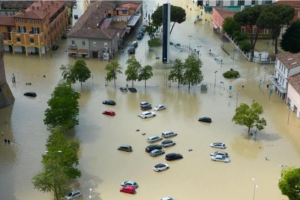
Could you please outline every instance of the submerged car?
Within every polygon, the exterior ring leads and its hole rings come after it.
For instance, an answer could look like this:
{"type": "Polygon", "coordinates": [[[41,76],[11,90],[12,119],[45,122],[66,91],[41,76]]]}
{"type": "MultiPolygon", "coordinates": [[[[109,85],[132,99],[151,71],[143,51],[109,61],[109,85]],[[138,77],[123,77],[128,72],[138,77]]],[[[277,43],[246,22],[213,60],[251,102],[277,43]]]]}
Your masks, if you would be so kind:
{"type": "Polygon", "coordinates": [[[175,200],[175,198],[171,197],[165,197],[160,200],[175,200]]]}
{"type": "Polygon", "coordinates": [[[135,47],[131,45],[132,46],[129,46],[128,50],[127,50],[129,54],[135,54],[135,47]]]}
{"type": "Polygon", "coordinates": [[[104,103],[102,104],[111,105],[116,105],[116,102],[112,100],[107,100],[102,102],[104,103]]]}
{"type": "Polygon", "coordinates": [[[163,110],[167,108],[163,105],[161,104],[155,107],[156,112],[157,111],[163,110]]]}
{"type": "Polygon", "coordinates": [[[223,143],[218,142],[210,144],[211,147],[216,148],[225,149],[226,147],[227,146],[223,143]]]}
{"type": "Polygon", "coordinates": [[[144,37],[140,34],[138,34],[136,37],[137,40],[140,40],[144,37]]]}
{"type": "Polygon", "coordinates": [[[164,140],[164,142],[163,140],[161,144],[162,146],[163,147],[167,147],[176,145],[176,143],[174,141],[170,140],[164,140]]]}
{"type": "Polygon", "coordinates": [[[177,160],[178,159],[182,159],[183,157],[181,154],[177,153],[170,153],[166,155],[165,158],[167,161],[177,160]]]}
{"type": "Polygon", "coordinates": [[[127,92],[128,91],[126,87],[120,87],[120,90],[123,92],[127,92]]]}
{"type": "Polygon", "coordinates": [[[78,190],[74,191],[73,191],[66,195],[65,198],[65,199],[69,200],[73,199],[77,197],[80,197],[81,196],[81,192],[78,190]]]}
{"type": "Polygon", "coordinates": [[[163,146],[159,145],[153,144],[155,145],[150,145],[145,148],[145,150],[148,154],[149,153],[153,150],[156,149],[162,149],[162,147],[163,146]]]}
{"type": "Polygon", "coordinates": [[[154,149],[156,150],[152,150],[150,153],[150,156],[155,157],[159,155],[161,155],[165,153],[166,152],[162,149],[154,149]]]}
{"type": "Polygon", "coordinates": [[[136,88],[130,87],[132,88],[128,88],[129,91],[133,93],[136,93],[137,92],[136,88]]]}
{"type": "Polygon", "coordinates": [[[150,106],[152,105],[148,102],[141,102],[140,105],[140,107],[150,106]]]}
{"type": "Polygon", "coordinates": [[[138,115],[140,117],[144,119],[152,117],[155,117],[156,116],[155,112],[145,111],[147,112],[144,112],[138,115]]]}
{"type": "Polygon", "coordinates": [[[34,92],[26,92],[25,91],[24,96],[36,97],[38,95],[34,92]]]}
{"type": "Polygon", "coordinates": [[[52,48],[52,50],[58,50],[59,46],[58,45],[54,45],[52,48]]]}
{"type": "Polygon", "coordinates": [[[104,111],[102,114],[111,116],[115,116],[115,112],[113,111],[104,111]]]}
{"type": "Polygon", "coordinates": [[[125,181],[120,184],[123,186],[128,186],[136,188],[138,188],[138,184],[134,181],[125,181]]]}
{"type": "Polygon", "coordinates": [[[134,187],[128,186],[124,186],[126,187],[122,187],[120,190],[120,192],[131,194],[135,194],[136,192],[134,187]]]}
{"type": "Polygon", "coordinates": [[[147,142],[151,143],[156,142],[162,140],[162,137],[158,136],[152,136],[147,138],[147,142]]]}
{"type": "Polygon", "coordinates": [[[152,106],[151,105],[147,105],[145,106],[141,106],[141,110],[151,110],[152,108],[152,106]]]}
{"type": "Polygon", "coordinates": [[[202,122],[211,123],[212,121],[212,119],[208,117],[202,117],[201,119],[200,117],[198,121],[202,122]]]}
{"type": "Polygon", "coordinates": [[[211,156],[211,160],[214,161],[216,161],[228,163],[231,161],[228,157],[220,155],[215,155],[217,156],[211,156]]]}
{"type": "Polygon", "coordinates": [[[160,163],[156,165],[155,165],[153,169],[153,170],[157,172],[162,171],[169,169],[169,165],[168,165],[164,163],[160,163]]]}
{"type": "Polygon", "coordinates": [[[227,152],[220,151],[216,151],[211,153],[210,152],[210,156],[222,155],[223,156],[228,157],[229,156],[227,152]]]}
{"type": "Polygon", "coordinates": [[[136,41],[132,42],[132,47],[133,45],[136,49],[138,47],[138,43],[139,42],[136,41]]]}
{"type": "Polygon", "coordinates": [[[173,131],[165,131],[162,133],[162,137],[167,138],[175,136],[178,136],[176,135],[178,134],[173,131]]]}
{"type": "Polygon", "coordinates": [[[122,145],[118,147],[118,150],[122,151],[131,152],[132,152],[132,147],[129,145],[122,145]]]}

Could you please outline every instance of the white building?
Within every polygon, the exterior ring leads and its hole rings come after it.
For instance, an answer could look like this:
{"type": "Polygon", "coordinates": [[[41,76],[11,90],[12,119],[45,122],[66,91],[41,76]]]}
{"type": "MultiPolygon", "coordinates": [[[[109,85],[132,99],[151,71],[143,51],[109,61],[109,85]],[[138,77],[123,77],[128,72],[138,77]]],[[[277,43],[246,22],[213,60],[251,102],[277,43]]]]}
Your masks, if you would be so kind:
{"type": "Polygon", "coordinates": [[[274,0],[198,0],[198,5],[206,7],[216,7],[233,6],[245,6],[260,5],[271,4],[276,1],[274,0]]]}
{"type": "Polygon", "coordinates": [[[283,99],[286,99],[286,94],[288,90],[288,82],[290,77],[300,73],[300,53],[296,54],[278,54],[276,57],[274,76],[270,77],[270,79],[274,85],[275,86],[275,90],[279,96],[283,99]]]}

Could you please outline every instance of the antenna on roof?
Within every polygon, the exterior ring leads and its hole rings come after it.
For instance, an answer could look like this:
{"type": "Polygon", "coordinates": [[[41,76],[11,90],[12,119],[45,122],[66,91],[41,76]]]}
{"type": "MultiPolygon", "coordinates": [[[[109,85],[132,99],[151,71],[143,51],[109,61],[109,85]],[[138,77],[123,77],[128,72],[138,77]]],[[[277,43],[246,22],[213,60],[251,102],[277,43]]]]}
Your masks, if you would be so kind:
{"type": "Polygon", "coordinates": [[[294,58],[289,58],[286,60],[292,60],[294,58]]]}
{"type": "Polygon", "coordinates": [[[298,62],[295,62],[290,65],[293,65],[297,63],[298,62]]]}

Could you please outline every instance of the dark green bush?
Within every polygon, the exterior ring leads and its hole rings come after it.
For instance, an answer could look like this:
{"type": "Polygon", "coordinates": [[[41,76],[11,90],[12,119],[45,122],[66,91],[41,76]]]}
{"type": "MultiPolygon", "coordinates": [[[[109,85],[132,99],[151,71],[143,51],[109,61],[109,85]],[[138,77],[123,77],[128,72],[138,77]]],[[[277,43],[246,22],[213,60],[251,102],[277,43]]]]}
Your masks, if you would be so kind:
{"type": "Polygon", "coordinates": [[[241,41],[239,44],[240,49],[245,52],[247,53],[251,51],[251,46],[250,42],[246,41],[241,41]]]}
{"type": "Polygon", "coordinates": [[[150,48],[153,47],[158,47],[162,45],[161,42],[162,41],[158,38],[154,38],[150,40],[149,39],[148,44],[150,48]]]}
{"type": "Polygon", "coordinates": [[[236,41],[243,41],[247,39],[248,39],[248,34],[242,33],[238,35],[233,39],[236,41]]]}
{"type": "Polygon", "coordinates": [[[228,71],[223,74],[223,77],[228,78],[238,78],[239,76],[239,72],[234,70],[230,71],[228,71]]]}

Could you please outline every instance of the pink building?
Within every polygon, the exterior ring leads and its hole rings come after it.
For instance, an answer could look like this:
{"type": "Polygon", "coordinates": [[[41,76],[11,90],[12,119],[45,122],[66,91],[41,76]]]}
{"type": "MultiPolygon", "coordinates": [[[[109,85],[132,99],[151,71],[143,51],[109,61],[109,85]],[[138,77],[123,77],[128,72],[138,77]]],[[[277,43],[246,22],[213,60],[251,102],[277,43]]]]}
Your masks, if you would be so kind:
{"type": "Polygon", "coordinates": [[[213,8],[213,15],[212,19],[214,24],[214,29],[218,29],[221,33],[222,32],[222,28],[224,20],[225,19],[228,17],[232,17],[233,19],[233,17],[235,13],[236,12],[227,12],[217,9],[213,8]]]}
{"type": "Polygon", "coordinates": [[[289,79],[288,86],[287,99],[287,103],[291,110],[295,113],[298,118],[300,118],[300,110],[299,112],[300,104],[300,73],[290,77],[289,79]]]}

